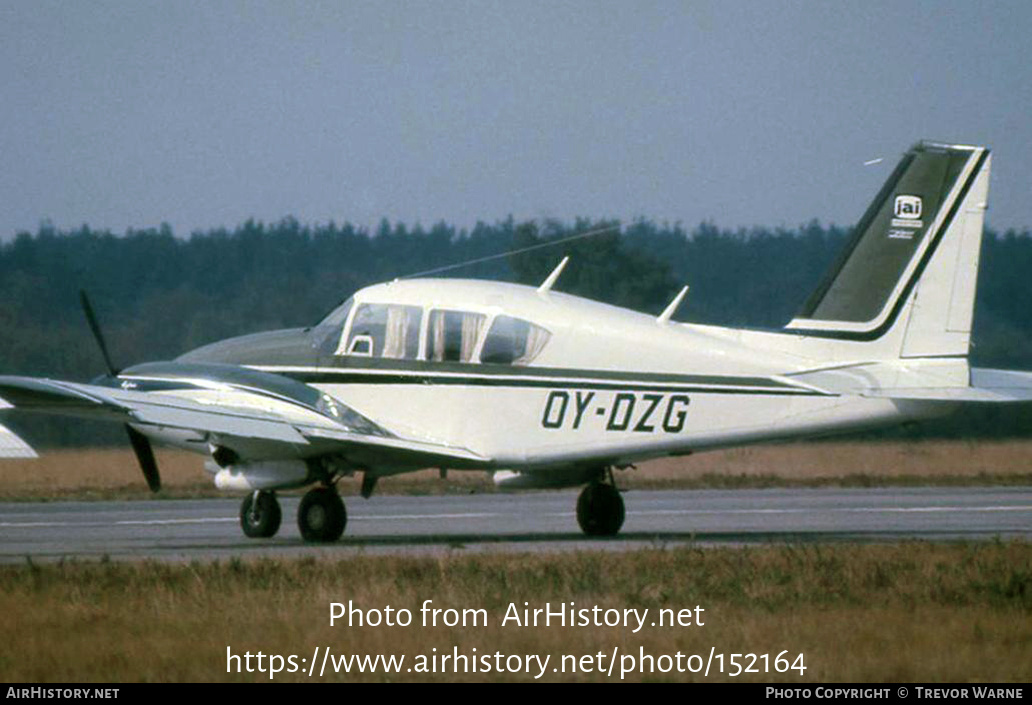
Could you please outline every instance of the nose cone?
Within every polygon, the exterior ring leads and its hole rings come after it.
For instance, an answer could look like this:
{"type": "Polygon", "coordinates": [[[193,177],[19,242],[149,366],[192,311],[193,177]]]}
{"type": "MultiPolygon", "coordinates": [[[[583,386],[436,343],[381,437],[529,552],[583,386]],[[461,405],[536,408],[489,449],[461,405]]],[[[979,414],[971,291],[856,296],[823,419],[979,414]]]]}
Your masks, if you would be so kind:
{"type": "Polygon", "coordinates": [[[317,364],[317,351],[313,348],[309,329],[297,328],[266,332],[231,338],[198,348],[177,358],[178,362],[213,363],[245,365],[294,365],[307,366],[317,364]]]}

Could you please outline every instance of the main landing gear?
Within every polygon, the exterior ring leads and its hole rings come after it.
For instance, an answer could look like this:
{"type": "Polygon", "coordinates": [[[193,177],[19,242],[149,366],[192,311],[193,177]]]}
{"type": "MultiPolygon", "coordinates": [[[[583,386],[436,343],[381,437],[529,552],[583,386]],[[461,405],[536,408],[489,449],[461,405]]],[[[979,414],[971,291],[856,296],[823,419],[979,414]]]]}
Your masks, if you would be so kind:
{"type": "MultiPolygon", "coordinates": [[[[345,505],[334,486],[319,486],[307,492],[300,502],[297,516],[300,532],[305,542],[336,542],[344,532],[347,519],[345,505]]],[[[243,500],[240,513],[241,526],[245,535],[252,538],[268,538],[274,536],[280,527],[282,515],[280,505],[273,491],[254,491],[243,500]]]]}
{"type": "Polygon", "coordinates": [[[301,534],[305,541],[314,542],[333,542],[338,540],[343,533],[346,523],[346,509],[334,486],[321,486],[311,490],[304,495],[298,509],[298,524],[301,534]]]}
{"type": "Polygon", "coordinates": [[[600,476],[591,482],[582,490],[577,503],[577,520],[584,533],[590,536],[615,536],[622,526],[625,516],[624,504],[619,492],[614,483],[611,469],[607,468],[600,476]],[[603,481],[603,476],[608,481],[603,481]]]}

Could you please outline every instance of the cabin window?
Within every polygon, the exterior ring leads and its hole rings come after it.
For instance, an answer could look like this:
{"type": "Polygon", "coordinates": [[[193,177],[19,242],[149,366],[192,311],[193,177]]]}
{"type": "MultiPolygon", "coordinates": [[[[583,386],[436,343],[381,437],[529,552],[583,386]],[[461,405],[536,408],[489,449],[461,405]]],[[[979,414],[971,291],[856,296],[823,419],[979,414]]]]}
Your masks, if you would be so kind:
{"type": "Polygon", "coordinates": [[[480,358],[482,363],[495,364],[527,365],[536,358],[550,338],[550,333],[542,328],[523,320],[499,314],[494,320],[484,343],[480,358]]]}
{"type": "Polygon", "coordinates": [[[466,312],[434,310],[430,314],[426,346],[426,359],[434,361],[468,362],[472,360],[480,334],[486,319],[486,315],[466,312]]]}
{"type": "Polygon", "coordinates": [[[350,355],[402,359],[414,359],[418,356],[419,342],[419,335],[422,313],[421,308],[412,306],[373,304],[362,304],[357,308],[351,325],[345,352],[350,355]]]}

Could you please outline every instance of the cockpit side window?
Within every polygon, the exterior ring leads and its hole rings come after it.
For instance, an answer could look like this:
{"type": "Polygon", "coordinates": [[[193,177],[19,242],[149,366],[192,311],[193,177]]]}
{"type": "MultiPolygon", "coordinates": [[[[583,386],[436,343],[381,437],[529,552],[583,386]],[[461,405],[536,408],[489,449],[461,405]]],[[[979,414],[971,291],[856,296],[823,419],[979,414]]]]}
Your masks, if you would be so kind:
{"type": "Polygon", "coordinates": [[[435,310],[430,313],[426,345],[426,360],[436,361],[467,362],[472,361],[474,352],[486,319],[486,315],[468,312],[435,310]]]}
{"type": "Polygon", "coordinates": [[[495,317],[482,349],[480,359],[484,364],[500,364],[527,365],[538,356],[550,338],[550,332],[527,321],[503,315],[495,317]]]}
{"type": "Polygon", "coordinates": [[[416,359],[419,351],[419,340],[422,317],[422,308],[414,306],[389,305],[387,309],[386,336],[383,353],[384,358],[416,359]]]}
{"type": "Polygon", "coordinates": [[[421,308],[413,306],[374,304],[361,304],[357,309],[351,324],[347,345],[342,352],[349,355],[403,359],[416,359],[419,347],[419,335],[422,313],[421,308]]]}

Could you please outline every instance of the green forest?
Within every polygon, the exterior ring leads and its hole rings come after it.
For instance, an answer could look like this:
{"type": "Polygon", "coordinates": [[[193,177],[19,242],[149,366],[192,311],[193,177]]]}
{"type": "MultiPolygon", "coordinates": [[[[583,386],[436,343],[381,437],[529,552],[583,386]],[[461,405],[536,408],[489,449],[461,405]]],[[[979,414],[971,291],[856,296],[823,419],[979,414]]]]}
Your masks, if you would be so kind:
{"type": "MultiPolygon", "coordinates": [[[[116,234],[84,227],[64,232],[44,223],[35,233],[23,232],[0,246],[0,372],[87,381],[105,369],[78,302],[79,290],[88,291],[117,366],[171,358],[203,344],[247,332],[311,325],[359,287],[469,261],[489,259],[432,275],[539,284],[565,254],[572,259],[555,289],[655,314],[660,312],[685,283],[692,287],[675,320],[771,329],[784,325],[803,303],[848,238],[849,229],[812,222],[797,228],[723,229],[709,222],[690,228],[641,220],[629,224],[581,219],[573,223],[500,221],[463,230],[442,222],[428,228],[384,221],[374,229],[334,223],[309,225],[288,218],[276,223],[248,221],[232,230],[217,229],[177,238],[169,226],[116,234]],[[514,250],[527,250],[519,254],[491,257],[514,250]],[[539,246],[552,240],[566,240],[553,246],[539,246]]],[[[1028,231],[999,233],[988,229],[983,240],[971,358],[976,365],[1032,369],[1032,235],[1028,231]]],[[[1032,414],[1026,408],[967,412],[914,433],[941,435],[1024,435],[1032,430],[1032,414]]],[[[121,428],[9,417],[4,420],[38,446],[122,443],[121,428]]]]}

